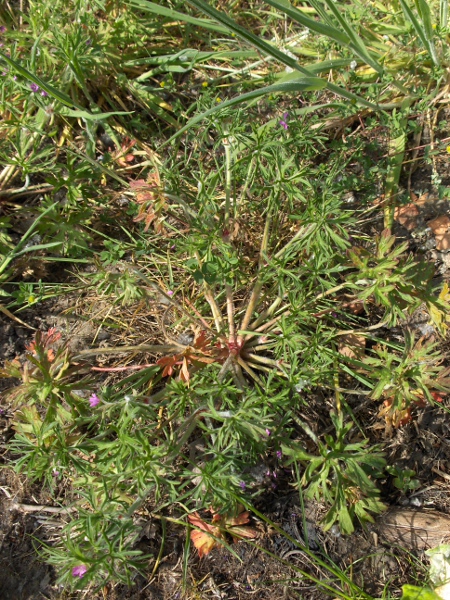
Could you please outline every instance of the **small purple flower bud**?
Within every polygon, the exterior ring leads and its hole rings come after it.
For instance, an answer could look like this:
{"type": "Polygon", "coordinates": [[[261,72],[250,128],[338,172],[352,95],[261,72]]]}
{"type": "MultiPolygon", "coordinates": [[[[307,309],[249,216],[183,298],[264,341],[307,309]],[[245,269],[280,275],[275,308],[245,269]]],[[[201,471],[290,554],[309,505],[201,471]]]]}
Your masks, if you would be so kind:
{"type": "Polygon", "coordinates": [[[239,484],[240,488],[243,490],[247,489],[246,488],[246,483],[243,481],[242,480],[239,484]]]}
{"type": "Polygon", "coordinates": [[[17,76],[15,76],[17,75],[13,76],[13,80],[16,81],[17,81],[17,76]]]}
{"type": "Polygon", "coordinates": [[[96,394],[92,394],[89,399],[89,403],[91,408],[95,408],[100,402],[100,400],[96,394]]]}
{"type": "Polygon", "coordinates": [[[277,474],[275,470],[274,472],[273,470],[272,475],[274,478],[277,478],[277,474]]]}
{"type": "Polygon", "coordinates": [[[39,86],[37,84],[33,83],[31,84],[30,85],[30,89],[34,92],[38,92],[39,90],[39,86]]]}
{"type": "Polygon", "coordinates": [[[170,290],[166,293],[168,294],[166,295],[173,296],[174,292],[171,290],[170,290]]]}
{"type": "Polygon", "coordinates": [[[41,90],[40,94],[42,95],[40,96],[47,97],[48,95],[48,94],[45,90],[41,90]]]}
{"type": "Polygon", "coordinates": [[[6,32],[6,26],[0,26],[0,33],[2,33],[6,32]]]}
{"type": "Polygon", "coordinates": [[[265,432],[268,437],[272,436],[271,435],[271,431],[270,429],[266,429],[265,432]]]}
{"type": "Polygon", "coordinates": [[[288,125],[286,121],[282,120],[280,120],[279,123],[281,126],[282,127],[286,130],[288,130],[288,125]]]}
{"type": "Polygon", "coordinates": [[[85,565],[81,565],[74,567],[72,570],[72,576],[74,577],[78,577],[82,578],[84,576],[88,569],[87,568],[85,565]]]}
{"type": "Polygon", "coordinates": [[[277,450],[276,455],[278,460],[280,460],[282,457],[282,452],[281,450],[277,450]]]}
{"type": "Polygon", "coordinates": [[[58,470],[54,469],[52,473],[52,476],[56,478],[57,477],[61,474],[60,473],[58,470]]]}

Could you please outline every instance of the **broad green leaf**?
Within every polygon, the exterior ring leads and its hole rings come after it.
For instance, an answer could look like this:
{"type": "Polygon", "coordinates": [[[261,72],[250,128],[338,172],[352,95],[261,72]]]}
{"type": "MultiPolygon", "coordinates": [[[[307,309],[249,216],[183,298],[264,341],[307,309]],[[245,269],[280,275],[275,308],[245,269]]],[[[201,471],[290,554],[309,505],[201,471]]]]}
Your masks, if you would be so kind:
{"type": "Polygon", "coordinates": [[[128,115],[133,114],[133,111],[129,112],[124,111],[120,111],[103,113],[91,113],[84,110],[75,110],[64,107],[58,112],[63,115],[71,117],[97,121],[108,118],[112,116],[121,115],[128,115]]]}
{"type": "Polygon", "coordinates": [[[442,600],[440,596],[430,588],[424,587],[423,588],[411,585],[403,585],[402,588],[402,595],[401,600],[442,600]]]}

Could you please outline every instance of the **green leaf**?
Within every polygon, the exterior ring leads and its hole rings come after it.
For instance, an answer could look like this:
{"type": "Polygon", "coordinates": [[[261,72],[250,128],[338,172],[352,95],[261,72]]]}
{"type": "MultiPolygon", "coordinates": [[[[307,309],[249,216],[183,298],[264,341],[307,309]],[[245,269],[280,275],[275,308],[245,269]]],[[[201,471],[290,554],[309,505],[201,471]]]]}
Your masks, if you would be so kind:
{"type": "Polygon", "coordinates": [[[430,588],[425,587],[421,588],[416,586],[409,585],[405,585],[401,587],[403,592],[401,600],[442,600],[440,596],[430,588]]]}

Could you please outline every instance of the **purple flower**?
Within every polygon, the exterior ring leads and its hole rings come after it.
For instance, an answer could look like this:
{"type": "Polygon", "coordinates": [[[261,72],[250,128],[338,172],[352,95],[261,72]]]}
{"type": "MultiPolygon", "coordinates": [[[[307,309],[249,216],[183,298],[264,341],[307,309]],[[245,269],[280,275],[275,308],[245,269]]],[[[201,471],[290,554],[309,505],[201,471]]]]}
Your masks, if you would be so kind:
{"type": "Polygon", "coordinates": [[[271,431],[270,429],[266,429],[265,432],[268,437],[272,436],[271,435],[271,431]]]}
{"type": "Polygon", "coordinates": [[[167,295],[171,296],[175,293],[171,290],[169,290],[167,293],[167,295]]]}
{"type": "Polygon", "coordinates": [[[60,474],[61,473],[57,470],[53,470],[52,475],[54,477],[58,477],[60,474]]]}
{"type": "Polygon", "coordinates": [[[41,90],[40,94],[42,95],[40,96],[47,97],[48,95],[48,94],[45,90],[41,90]]]}
{"type": "Polygon", "coordinates": [[[78,577],[82,578],[84,576],[88,569],[87,568],[85,565],[81,565],[74,567],[72,570],[72,576],[74,577],[78,577]]]}
{"type": "Polygon", "coordinates": [[[6,32],[6,26],[0,26],[0,33],[2,33],[6,32]]]}
{"type": "Polygon", "coordinates": [[[89,403],[91,408],[95,408],[100,402],[100,400],[96,394],[92,394],[89,399],[89,403]]]}
{"type": "Polygon", "coordinates": [[[279,123],[286,131],[288,128],[288,124],[287,122],[289,118],[289,113],[287,112],[286,111],[283,115],[282,120],[281,119],[279,123]]]}
{"type": "Polygon", "coordinates": [[[281,450],[277,450],[276,455],[278,460],[279,458],[279,461],[282,457],[282,452],[281,450]]]}
{"type": "Polygon", "coordinates": [[[243,490],[247,489],[246,488],[246,483],[243,481],[242,480],[239,484],[240,488],[243,490]]]}
{"type": "Polygon", "coordinates": [[[13,80],[16,81],[17,81],[17,76],[13,76],[13,80]]]}
{"type": "Polygon", "coordinates": [[[30,85],[30,89],[34,92],[38,92],[39,90],[39,86],[37,84],[33,83],[31,84],[30,85]]]}

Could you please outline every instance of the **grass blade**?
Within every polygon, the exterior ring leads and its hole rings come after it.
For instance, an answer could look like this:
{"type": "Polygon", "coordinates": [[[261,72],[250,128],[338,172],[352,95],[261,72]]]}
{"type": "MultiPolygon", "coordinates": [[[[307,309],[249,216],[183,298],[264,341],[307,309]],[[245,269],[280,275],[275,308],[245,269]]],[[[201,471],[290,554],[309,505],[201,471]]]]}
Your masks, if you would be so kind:
{"type": "Polygon", "coordinates": [[[228,34],[228,29],[210,21],[205,19],[196,18],[166,7],[144,0],[129,0],[129,5],[140,10],[142,10],[161,16],[166,17],[171,20],[182,21],[197,26],[201,27],[224,34],[228,34]]]}
{"type": "Polygon", "coordinates": [[[166,142],[163,145],[167,144],[183,133],[192,126],[204,119],[226,108],[240,104],[244,102],[258,98],[265,95],[279,92],[288,93],[296,92],[315,91],[323,89],[327,87],[327,83],[322,79],[315,77],[304,77],[297,80],[267,86],[244,94],[215,106],[204,112],[195,116],[184,126],[166,142]]]}
{"type": "MultiPolygon", "coordinates": [[[[231,32],[248,42],[264,54],[271,56],[285,65],[311,78],[312,73],[306,68],[302,66],[295,60],[274,46],[242,27],[233,20],[223,13],[217,10],[202,0],[188,0],[191,5],[219,22],[226,27],[231,32]]],[[[378,107],[359,96],[350,92],[339,86],[327,82],[326,86],[330,91],[355,103],[374,109],[378,109],[378,107]]]]}
{"type": "Polygon", "coordinates": [[[435,65],[439,67],[439,61],[435,49],[433,41],[433,31],[431,23],[431,17],[429,8],[423,0],[419,0],[416,4],[424,22],[422,26],[417,18],[414,14],[409,6],[404,0],[399,0],[406,18],[410,21],[413,26],[425,49],[427,50],[435,65]]]}
{"type": "Polygon", "coordinates": [[[369,53],[363,41],[345,19],[338,8],[332,1],[324,0],[341,26],[341,30],[306,17],[286,0],[266,0],[270,5],[279,10],[284,12],[294,20],[314,32],[327,37],[335,41],[341,45],[351,48],[360,58],[374,69],[378,74],[383,74],[383,68],[369,53]]]}

